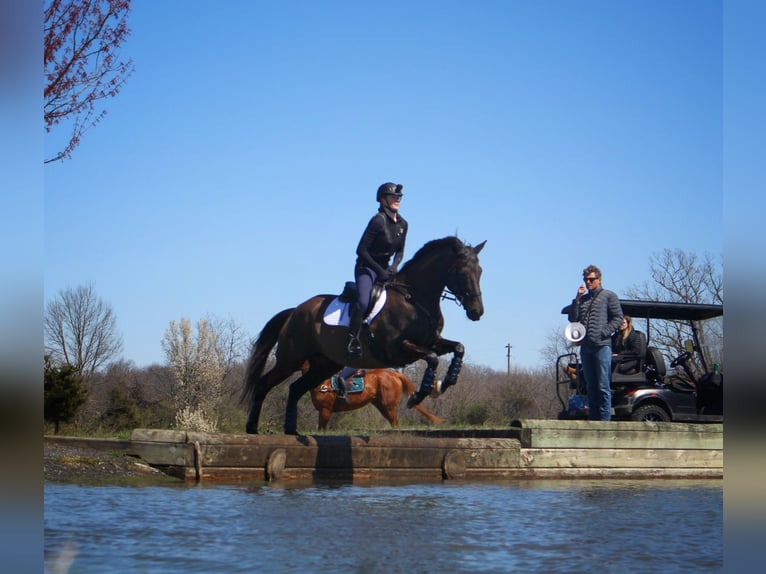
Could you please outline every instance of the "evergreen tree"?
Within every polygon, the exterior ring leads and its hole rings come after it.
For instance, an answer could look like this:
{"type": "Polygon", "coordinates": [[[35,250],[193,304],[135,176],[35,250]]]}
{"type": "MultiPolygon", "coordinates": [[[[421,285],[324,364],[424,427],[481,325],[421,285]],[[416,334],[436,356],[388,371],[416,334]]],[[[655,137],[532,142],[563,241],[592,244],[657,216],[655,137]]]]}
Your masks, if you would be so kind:
{"type": "Polygon", "coordinates": [[[54,434],[58,434],[62,422],[70,422],[76,415],[87,399],[87,392],[82,383],[82,378],[77,374],[75,366],[70,365],[56,366],[51,363],[50,358],[46,355],[45,360],[44,385],[44,422],[54,424],[54,434]]]}

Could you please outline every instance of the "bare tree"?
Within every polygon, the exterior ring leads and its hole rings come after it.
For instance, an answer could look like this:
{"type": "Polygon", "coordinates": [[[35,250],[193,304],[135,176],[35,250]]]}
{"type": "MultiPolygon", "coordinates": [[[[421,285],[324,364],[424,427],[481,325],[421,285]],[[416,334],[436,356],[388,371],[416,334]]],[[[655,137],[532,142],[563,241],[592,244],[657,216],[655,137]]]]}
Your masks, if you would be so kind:
{"type": "Polygon", "coordinates": [[[61,290],[56,298],[47,304],[44,319],[44,335],[46,350],[56,364],[73,366],[76,374],[87,380],[101,367],[119,356],[122,350],[122,340],[117,331],[116,318],[111,306],[98,297],[92,284],[61,290]]]}
{"type": "MultiPolygon", "coordinates": [[[[641,285],[629,288],[625,292],[625,296],[629,298],[675,302],[713,304],[723,304],[723,276],[721,263],[708,254],[701,257],[693,253],[689,253],[679,249],[665,249],[660,253],[651,255],[649,264],[651,281],[646,281],[641,285]]],[[[670,360],[684,350],[684,342],[692,338],[690,328],[686,322],[654,320],[651,324],[651,333],[648,334],[653,346],[663,349],[666,357],[670,360]]],[[[701,351],[707,364],[722,363],[723,357],[723,322],[719,319],[712,319],[694,325],[696,330],[701,351]]],[[[699,374],[702,366],[693,363],[692,368],[699,374]]]]}
{"type": "Polygon", "coordinates": [[[248,337],[243,327],[232,318],[224,319],[209,315],[206,319],[211,329],[216,335],[223,362],[224,370],[223,376],[227,377],[239,360],[243,358],[248,348],[248,337]]]}
{"type": "Polygon", "coordinates": [[[106,110],[96,111],[96,102],[117,95],[134,70],[132,60],[119,60],[118,50],[130,32],[126,22],[130,9],[130,0],[47,0],[44,9],[44,120],[47,133],[65,119],[73,121],[72,134],[67,145],[44,163],[71,158],[72,151],[79,144],[83,133],[98,123],[106,115],[106,110]]]}

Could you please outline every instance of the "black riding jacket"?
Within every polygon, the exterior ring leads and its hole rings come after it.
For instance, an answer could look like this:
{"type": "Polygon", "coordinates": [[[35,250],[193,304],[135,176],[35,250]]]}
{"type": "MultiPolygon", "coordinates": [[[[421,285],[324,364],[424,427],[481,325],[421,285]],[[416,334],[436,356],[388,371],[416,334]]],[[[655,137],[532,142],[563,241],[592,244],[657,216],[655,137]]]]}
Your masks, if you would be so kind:
{"type": "Polygon", "coordinates": [[[361,238],[356,251],[358,257],[356,263],[357,267],[368,267],[379,275],[390,266],[395,272],[403,257],[408,227],[407,221],[399,214],[397,214],[397,222],[393,220],[392,213],[382,206],[376,215],[371,218],[361,238]],[[393,263],[389,265],[393,255],[393,263]]]}

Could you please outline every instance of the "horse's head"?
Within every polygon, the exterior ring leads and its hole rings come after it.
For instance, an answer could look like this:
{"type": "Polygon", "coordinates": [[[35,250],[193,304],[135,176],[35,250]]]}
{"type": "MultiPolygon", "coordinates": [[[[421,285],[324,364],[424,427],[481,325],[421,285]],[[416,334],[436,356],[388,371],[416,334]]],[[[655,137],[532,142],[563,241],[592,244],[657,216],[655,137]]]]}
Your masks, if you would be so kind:
{"type": "Polygon", "coordinates": [[[458,256],[450,269],[446,286],[455,297],[465,310],[468,318],[474,321],[479,320],[484,312],[480,281],[482,270],[478,258],[478,254],[485,245],[486,240],[475,247],[465,246],[459,250],[458,256]]]}

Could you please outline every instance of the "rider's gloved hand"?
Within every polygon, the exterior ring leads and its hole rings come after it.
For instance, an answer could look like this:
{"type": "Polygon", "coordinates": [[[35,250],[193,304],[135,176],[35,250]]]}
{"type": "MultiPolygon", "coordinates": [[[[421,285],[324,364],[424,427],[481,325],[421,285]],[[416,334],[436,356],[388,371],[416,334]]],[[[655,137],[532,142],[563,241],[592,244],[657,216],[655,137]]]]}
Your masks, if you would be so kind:
{"type": "Polygon", "coordinates": [[[377,282],[384,283],[390,280],[393,276],[390,270],[392,268],[387,268],[389,269],[385,269],[378,275],[377,280],[377,282]]]}

